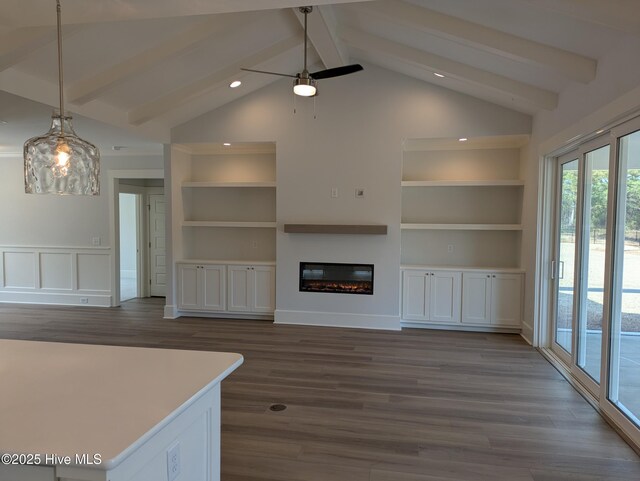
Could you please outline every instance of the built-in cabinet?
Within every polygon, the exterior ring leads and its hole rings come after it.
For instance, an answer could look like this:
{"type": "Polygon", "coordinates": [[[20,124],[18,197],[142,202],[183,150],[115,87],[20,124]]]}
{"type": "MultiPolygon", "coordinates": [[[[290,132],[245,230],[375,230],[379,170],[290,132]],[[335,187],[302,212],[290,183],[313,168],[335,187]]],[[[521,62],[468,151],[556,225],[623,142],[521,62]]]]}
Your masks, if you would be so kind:
{"type": "Polygon", "coordinates": [[[402,271],[402,319],[410,325],[447,324],[471,327],[500,328],[519,328],[522,320],[523,273],[516,273],[489,271],[454,271],[431,269],[422,269],[418,267],[404,267],[402,271]]]}
{"type": "Polygon", "coordinates": [[[237,265],[228,267],[228,283],[229,288],[228,305],[228,311],[235,312],[273,313],[275,306],[275,267],[269,266],[237,265]]]}
{"type": "Polygon", "coordinates": [[[178,309],[185,311],[203,311],[213,313],[240,313],[272,315],[275,309],[275,266],[265,264],[255,265],[233,264],[218,264],[181,262],[177,264],[178,282],[178,309]]]}
{"type": "Polygon", "coordinates": [[[462,323],[470,325],[488,325],[498,327],[519,327],[521,323],[523,274],[494,273],[487,271],[485,272],[463,272],[462,305],[462,323]]]}
{"type": "Polygon", "coordinates": [[[461,272],[418,270],[404,270],[403,275],[403,310],[404,318],[410,320],[421,320],[434,322],[455,323],[460,321],[461,272]]]}
{"type": "Polygon", "coordinates": [[[222,311],[226,309],[225,283],[226,266],[222,265],[196,264],[178,264],[178,301],[180,309],[189,310],[222,311]]]}

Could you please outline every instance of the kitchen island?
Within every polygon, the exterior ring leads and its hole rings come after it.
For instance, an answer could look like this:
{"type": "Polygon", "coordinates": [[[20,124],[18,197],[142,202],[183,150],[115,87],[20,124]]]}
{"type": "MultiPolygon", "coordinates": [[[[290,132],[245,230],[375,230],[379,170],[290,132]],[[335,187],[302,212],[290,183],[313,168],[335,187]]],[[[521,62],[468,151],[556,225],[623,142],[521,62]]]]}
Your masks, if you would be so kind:
{"type": "Polygon", "coordinates": [[[201,481],[218,481],[220,477],[220,382],[243,363],[243,356],[229,353],[7,340],[0,341],[0,481],[201,481]]]}

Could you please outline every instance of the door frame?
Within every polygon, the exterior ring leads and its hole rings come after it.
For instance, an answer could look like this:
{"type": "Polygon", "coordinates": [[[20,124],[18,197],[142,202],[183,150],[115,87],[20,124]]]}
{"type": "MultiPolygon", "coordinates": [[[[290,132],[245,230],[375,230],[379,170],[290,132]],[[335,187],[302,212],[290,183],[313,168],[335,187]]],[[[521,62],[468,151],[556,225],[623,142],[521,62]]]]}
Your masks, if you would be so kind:
{"type": "Polygon", "coordinates": [[[111,307],[116,307],[120,306],[120,289],[119,268],[120,264],[119,227],[119,199],[120,187],[119,183],[120,179],[164,179],[164,169],[141,169],[137,170],[108,170],[107,190],[109,211],[109,234],[111,241],[111,264],[110,268],[111,286],[111,307]]]}

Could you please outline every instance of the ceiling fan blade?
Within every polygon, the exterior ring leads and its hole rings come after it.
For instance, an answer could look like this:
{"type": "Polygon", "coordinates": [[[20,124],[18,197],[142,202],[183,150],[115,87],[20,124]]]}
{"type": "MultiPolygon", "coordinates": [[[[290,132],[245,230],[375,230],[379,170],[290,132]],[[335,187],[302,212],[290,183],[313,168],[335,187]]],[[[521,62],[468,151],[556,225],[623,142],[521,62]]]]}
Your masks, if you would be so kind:
{"type": "Polygon", "coordinates": [[[282,76],[287,77],[298,78],[298,75],[287,74],[274,72],[258,70],[253,69],[241,68],[240,70],[257,73],[273,75],[282,76]]]}
{"type": "Polygon", "coordinates": [[[310,77],[317,80],[336,77],[351,74],[363,70],[363,68],[359,63],[350,65],[339,67],[323,70],[316,72],[310,74],[310,77]]]}

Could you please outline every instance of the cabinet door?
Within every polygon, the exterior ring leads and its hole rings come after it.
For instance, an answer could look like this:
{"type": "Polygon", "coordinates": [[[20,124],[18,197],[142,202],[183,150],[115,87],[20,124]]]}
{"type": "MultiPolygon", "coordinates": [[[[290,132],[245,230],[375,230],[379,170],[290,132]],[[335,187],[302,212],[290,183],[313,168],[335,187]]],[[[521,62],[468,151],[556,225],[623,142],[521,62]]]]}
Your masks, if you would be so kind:
{"type": "Polygon", "coordinates": [[[248,312],[252,311],[253,272],[251,266],[241,265],[229,265],[227,275],[228,311],[244,312],[248,312]]]}
{"type": "Polygon", "coordinates": [[[403,272],[403,284],[402,288],[403,298],[403,310],[402,315],[403,319],[414,320],[428,320],[429,316],[430,290],[430,279],[429,272],[418,270],[407,270],[403,272]]]}
{"type": "Polygon", "coordinates": [[[462,298],[462,324],[476,324],[489,325],[491,322],[491,292],[492,280],[491,273],[483,272],[477,272],[469,273],[465,272],[463,275],[462,298]]]}
{"type": "Polygon", "coordinates": [[[225,274],[225,266],[221,265],[206,265],[202,267],[202,285],[203,301],[202,306],[204,310],[219,311],[225,310],[225,287],[226,283],[225,274]]]}
{"type": "Polygon", "coordinates": [[[448,271],[433,271],[430,276],[430,304],[429,319],[434,322],[441,322],[456,323],[460,322],[461,296],[461,273],[448,271]]]}
{"type": "Polygon", "coordinates": [[[275,268],[270,266],[255,266],[253,269],[253,301],[252,303],[253,311],[259,313],[273,313],[275,309],[275,268]]]}
{"type": "Polygon", "coordinates": [[[521,323],[522,289],[522,275],[518,274],[492,274],[491,324],[498,326],[520,327],[521,323]]]}
{"type": "Polygon", "coordinates": [[[201,295],[199,289],[200,284],[198,279],[200,270],[199,266],[188,264],[178,264],[178,307],[181,309],[201,309],[200,300],[201,295]]]}

